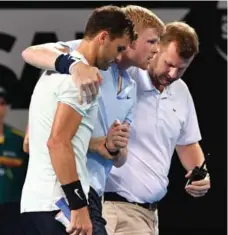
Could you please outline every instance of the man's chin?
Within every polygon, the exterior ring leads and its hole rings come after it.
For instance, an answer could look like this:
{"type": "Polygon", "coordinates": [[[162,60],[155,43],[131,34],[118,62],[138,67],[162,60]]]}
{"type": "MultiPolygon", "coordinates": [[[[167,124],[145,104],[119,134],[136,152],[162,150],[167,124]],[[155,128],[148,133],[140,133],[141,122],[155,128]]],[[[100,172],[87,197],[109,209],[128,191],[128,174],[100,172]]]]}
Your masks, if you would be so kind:
{"type": "Polygon", "coordinates": [[[165,87],[171,84],[169,83],[171,82],[166,81],[159,81],[160,85],[165,87]]]}
{"type": "Polygon", "coordinates": [[[108,69],[110,65],[106,65],[104,66],[100,66],[98,67],[99,69],[104,71],[108,70],[108,69]]]}
{"type": "Polygon", "coordinates": [[[148,69],[148,65],[150,64],[146,63],[144,64],[142,64],[138,66],[139,68],[143,70],[147,70],[148,69]]]}
{"type": "Polygon", "coordinates": [[[108,66],[106,66],[101,70],[106,71],[107,71],[110,66],[109,64],[108,66]]]}

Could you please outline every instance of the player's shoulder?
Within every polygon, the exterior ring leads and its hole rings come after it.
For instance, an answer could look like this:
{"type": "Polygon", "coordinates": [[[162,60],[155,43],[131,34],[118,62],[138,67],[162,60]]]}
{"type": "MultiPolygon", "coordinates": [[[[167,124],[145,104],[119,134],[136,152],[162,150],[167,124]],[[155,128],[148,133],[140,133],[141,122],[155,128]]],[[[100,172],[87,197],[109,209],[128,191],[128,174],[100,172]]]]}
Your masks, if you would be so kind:
{"type": "Polygon", "coordinates": [[[77,48],[81,42],[83,40],[79,39],[78,40],[64,41],[60,41],[56,43],[62,46],[67,47],[70,51],[71,52],[77,49],[77,48]]]}
{"type": "Polygon", "coordinates": [[[37,94],[39,96],[42,94],[50,94],[53,92],[58,93],[58,90],[66,83],[71,83],[71,75],[67,74],[61,74],[55,71],[47,70],[45,71],[44,71],[37,83],[35,87],[33,92],[33,96],[37,94]]]}

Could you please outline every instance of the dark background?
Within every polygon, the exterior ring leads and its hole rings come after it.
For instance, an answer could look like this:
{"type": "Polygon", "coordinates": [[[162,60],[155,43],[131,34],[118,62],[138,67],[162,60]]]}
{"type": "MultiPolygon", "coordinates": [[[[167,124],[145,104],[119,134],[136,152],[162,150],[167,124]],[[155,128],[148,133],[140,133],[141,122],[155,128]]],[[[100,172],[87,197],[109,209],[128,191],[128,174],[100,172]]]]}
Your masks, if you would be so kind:
{"type": "MultiPolygon", "coordinates": [[[[186,181],[184,177],[185,173],[176,155],[174,156],[170,172],[170,183],[168,193],[159,205],[160,225],[160,235],[183,234],[191,234],[198,235],[215,234],[221,235],[226,234],[226,191],[226,179],[227,139],[226,135],[227,127],[227,60],[218,53],[215,48],[216,43],[227,55],[227,40],[221,37],[222,32],[226,34],[227,20],[222,20],[222,16],[227,14],[226,10],[217,9],[217,2],[173,2],[115,2],[116,5],[137,4],[150,8],[166,8],[174,9],[186,7],[191,9],[189,13],[183,20],[195,28],[198,34],[200,41],[200,53],[187,71],[183,78],[187,84],[192,94],[195,104],[203,139],[201,142],[202,147],[205,153],[211,153],[207,163],[211,177],[211,189],[205,197],[198,199],[190,197],[185,193],[184,188],[186,181]]],[[[17,80],[16,75],[7,67],[0,65],[0,86],[4,86],[8,90],[11,103],[13,109],[27,109],[29,104],[33,88],[40,74],[39,70],[28,65],[25,65],[20,80],[17,80]]],[[[10,9],[15,8],[92,8],[107,4],[104,2],[84,2],[83,6],[81,2],[57,2],[53,3],[41,2],[20,3],[14,2],[0,3],[0,8],[10,9]]],[[[0,50],[9,50],[16,39],[5,35],[0,30],[0,50]]],[[[34,38],[33,44],[48,42],[57,40],[53,33],[42,35],[34,38]]],[[[76,33],[75,38],[81,37],[81,33],[76,33]]]]}

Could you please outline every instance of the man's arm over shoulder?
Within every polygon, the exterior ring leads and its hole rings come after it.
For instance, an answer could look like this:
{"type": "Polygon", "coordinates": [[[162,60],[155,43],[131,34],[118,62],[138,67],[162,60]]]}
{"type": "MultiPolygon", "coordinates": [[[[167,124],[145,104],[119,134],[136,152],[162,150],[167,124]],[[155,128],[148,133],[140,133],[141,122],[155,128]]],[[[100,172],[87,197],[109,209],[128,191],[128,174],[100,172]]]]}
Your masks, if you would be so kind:
{"type": "Polygon", "coordinates": [[[32,46],[27,48],[22,52],[22,56],[25,62],[35,67],[45,70],[56,70],[63,74],[68,73],[66,74],[72,73],[72,78],[75,83],[76,87],[80,90],[78,97],[82,104],[82,92],[85,91],[88,103],[91,103],[94,99],[94,98],[98,93],[100,83],[101,85],[102,78],[98,68],[84,64],[80,58],[74,58],[68,54],[63,57],[63,53],[69,53],[76,49],[78,44],[80,43],[80,40],[74,40],[74,41],[51,43],[44,44],[32,46]]]}
{"type": "Polygon", "coordinates": [[[68,53],[70,51],[69,48],[64,46],[59,43],[45,43],[47,44],[43,44],[31,46],[27,48],[22,52],[22,56],[25,62],[35,67],[45,70],[55,70],[55,62],[58,57],[62,54],[64,53],[68,53]]]}

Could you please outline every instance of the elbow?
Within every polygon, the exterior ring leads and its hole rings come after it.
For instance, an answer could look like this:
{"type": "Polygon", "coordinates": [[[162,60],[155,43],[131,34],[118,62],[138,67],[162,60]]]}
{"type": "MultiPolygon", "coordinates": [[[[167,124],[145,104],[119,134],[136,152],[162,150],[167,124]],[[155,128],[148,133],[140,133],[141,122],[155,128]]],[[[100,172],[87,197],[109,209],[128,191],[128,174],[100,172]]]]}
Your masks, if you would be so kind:
{"type": "Polygon", "coordinates": [[[32,48],[32,47],[33,46],[29,47],[22,51],[21,55],[23,59],[26,63],[29,63],[31,59],[33,49],[32,48]]]}
{"type": "Polygon", "coordinates": [[[60,150],[69,146],[70,142],[71,141],[64,141],[60,138],[56,137],[58,138],[50,136],[47,142],[47,147],[50,153],[57,152],[55,151],[60,151],[60,150]]]}
{"type": "Polygon", "coordinates": [[[50,153],[51,153],[53,149],[55,149],[58,144],[58,140],[57,142],[54,138],[50,137],[49,138],[47,142],[47,147],[50,153]]]}

